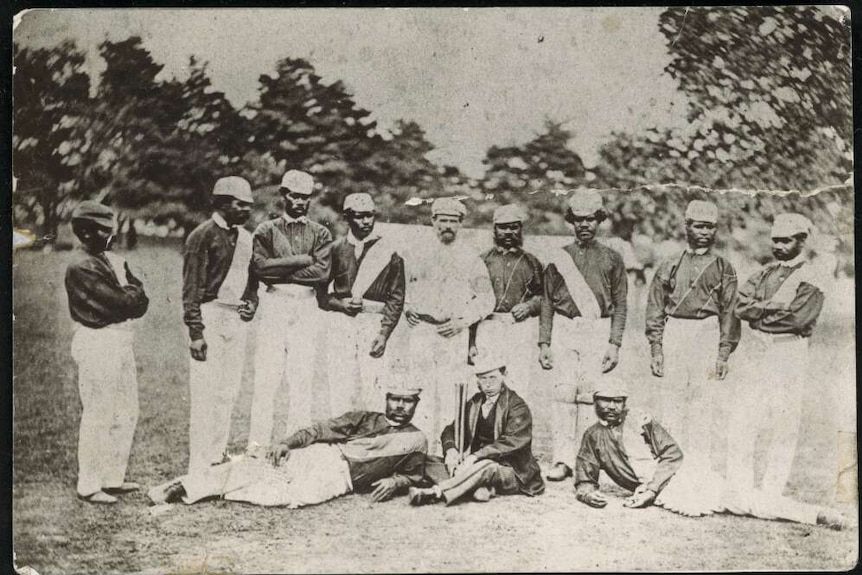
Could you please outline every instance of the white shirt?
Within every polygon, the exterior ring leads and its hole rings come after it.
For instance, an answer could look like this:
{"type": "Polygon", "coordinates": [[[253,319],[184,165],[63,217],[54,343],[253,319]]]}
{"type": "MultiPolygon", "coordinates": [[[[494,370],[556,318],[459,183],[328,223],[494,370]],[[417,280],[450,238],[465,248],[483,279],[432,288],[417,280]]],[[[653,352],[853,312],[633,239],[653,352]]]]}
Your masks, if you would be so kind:
{"type": "Polygon", "coordinates": [[[467,244],[457,240],[448,245],[437,241],[427,243],[404,259],[407,269],[406,305],[418,313],[430,315],[441,321],[462,318],[470,324],[480,320],[492,313],[496,303],[487,268],[479,253],[467,244]]]}
{"type": "Polygon", "coordinates": [[[347,243],[348,243],[354,247],[354,253],[357,260],[360,258],[363,252],[365,244],[376,240],[382,237],[378,234],[372,233],[364,239],[359,239],[355,237],[352,231],[348,231],[346,238],[347,243]]]}

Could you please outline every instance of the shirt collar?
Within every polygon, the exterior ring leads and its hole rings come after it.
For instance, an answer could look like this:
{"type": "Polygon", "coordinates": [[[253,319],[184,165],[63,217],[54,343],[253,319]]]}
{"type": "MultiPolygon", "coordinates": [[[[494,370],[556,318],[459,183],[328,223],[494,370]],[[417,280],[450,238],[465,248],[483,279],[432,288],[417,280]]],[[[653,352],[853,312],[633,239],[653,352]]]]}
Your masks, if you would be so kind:
{"type": "Polygon", "coordinates": [[[402,427],[407,424],[401,424],[394,421],[384,416],[385,419],[387,423],[390,427],[402,427]]]}
{"type": "Polygon", "coordinates": [[[779,266],[790,267],[795,267],[806,261],[805,254],[801,253],[791,260],[784,261],[782,260],[778,260],[779,266]]]}
{"type": "Polygon", "coordinates": [[[686,252],[690,254],[701,256],[706,254],[710,252],[710,247],[696,248],[687,247],[686,252]]]}
{"type": "Polygon", "coordinates": [[[492,397],[488,397],[483,394],[483,401],[481,405],[482,411],[486,416],[493,408],[496,404],[499,399],[502,392],[492,397]]]}
{"type": "Polygon", "coordinates": [[[368,236],[361,240],[355,237],[352,231],[348,231],[346,238],[347,242],[355,247],[358,246],[362,246],[378,239],[382,236],[376,233],[372,233],[368,236]]]}
{"type": "Polygon", "coordinates": [[[298,218],[294,218],[290,216],[285,212],[281,217],[288,223],[296,223],[307,224],[308,220],[307,216],[301,216],[298,218]]]}
{"type": "Polygon", "coordinates": [[[596,243],[597,239],[596,241],[595,237],[591,239],[583,242],[577,239],[575,241],[575,245],[579,248],[589,248],[593,247],[596,243]]]}
{"type": "Polygon", "coordinates": [[[230,230],[231,227],[235,227],[229,225],[221,214],[217,212],[213,212],[211,220],[212,219],[215,224],[222,229],[226,230],[230,230]]]}
{"type": "Polygon", "coordinates": [[[495,245],[495,249],[496,253],[501,254],[507,253],[518,254],[522,252],[522,248],[517,246],[510,248],[504,248],[500,246],[495,245]]]}

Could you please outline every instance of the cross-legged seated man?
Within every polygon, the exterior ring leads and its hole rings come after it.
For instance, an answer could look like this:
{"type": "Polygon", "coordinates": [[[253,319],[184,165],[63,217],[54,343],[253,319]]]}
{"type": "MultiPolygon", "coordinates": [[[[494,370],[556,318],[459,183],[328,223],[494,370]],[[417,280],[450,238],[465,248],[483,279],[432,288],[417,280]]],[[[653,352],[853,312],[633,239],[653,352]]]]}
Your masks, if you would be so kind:
{"type": "Polygon", "coordinates": [[[409,491],[410,504],[417,505],[443,501],[448,505],[465,496],[471,496],[478,501],[488,501],[494,494],[505,495],[520,493],[532,496],[540,494],[545,490],[540,470],[531,449],[532,437],[532,417],[528,407],[521,397],[506,385],[506,368],[503,360],[490,356],[476,358],[475,369],[479,390],[466,404],[462,418],[457,418],[444,429],[441,440],[445,456],[445,467],[450,477],[442,480],[430,488],[411,487],[409,491]],[[459,420],[464,422],[462,432],[457,431],[459,420]]]}

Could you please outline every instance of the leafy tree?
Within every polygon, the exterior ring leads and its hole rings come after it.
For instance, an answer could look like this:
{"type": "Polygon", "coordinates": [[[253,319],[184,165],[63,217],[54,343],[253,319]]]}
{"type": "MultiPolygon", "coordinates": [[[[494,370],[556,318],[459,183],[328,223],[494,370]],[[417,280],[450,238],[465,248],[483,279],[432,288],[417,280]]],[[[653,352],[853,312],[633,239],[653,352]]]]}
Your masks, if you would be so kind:
{"type": "Polygon", "coordinates": [[[85,57],[70,40],[50,49],[20,49],[15,45],[13,60],[15,71],[13,91],[14,104],[13,173],[17,181],[17,188],[13,196],[17,218],[41,225],[43,235],[55,239],[67,198],[80,192],[76,179],[87,146],[83,136],[83,116],[86,112],[89,94],[89,78],[83,69],[85,57]]]}
{"type": "Polygon", "coordinates": [[[725,188],[810,189],[843,181],[851,169],[851,140],[852,136],[849,28],[823,7],[791,6],[787,7],[671,8],[662,13],[658,27],[667,39],[671,60],[665,69],[689,98],[688,126],[673,130],[652,129],[640,134],[617,134],[601,151],[597,174],[601,182],[608,185],[628,185],[651,182],[678,182],[725,188]]]}
{"type": "MultiPolygon", "coordinates": [[[[559,206],[560,200],[553,194],[547,193],[555,189],[567,189],[582,186],[587,180],[587,171],[579,155],[568,147],[573,134],[556,121],[545,120],[544,131],[522,146],[490,147],[483,162],[486,167],[486,173],[480,184],[481,190],[497,204],[516,202],[528,207],[535,217],[536,224],[540,230],[563,229],[559,206]]],[[[490,221],[494,206],[488,203],[482,210],[479,220],[483,222],[490,221]]]]}
{"type": "Polygon", "coordinates": [[[336,190],[351,189],[351,183],[358,181],[362,163],[370,154],[375,143],[375,122],[369,119],[370,112],[357,106],[341,81],[325,85],[314,71],[313,66],[303,59],[285,58],[277,63],[275,76],[260,75],[259,99],[245,110],[249,123],[248,145],[259,157],[270,156],[276,165],[312,172],[325,189],[321,203],[335,207],[338,197],[336,190]]]}

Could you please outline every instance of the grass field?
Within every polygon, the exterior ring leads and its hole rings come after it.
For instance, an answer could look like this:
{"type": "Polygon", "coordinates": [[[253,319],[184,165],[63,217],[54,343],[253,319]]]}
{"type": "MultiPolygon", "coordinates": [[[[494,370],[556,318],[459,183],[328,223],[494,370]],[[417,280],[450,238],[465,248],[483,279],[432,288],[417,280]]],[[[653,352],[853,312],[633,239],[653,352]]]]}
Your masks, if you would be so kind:
{"type": "MultiPolygon", "coordinates": [[[[19,565],[30,565],[41,573],[376,572],[446,571],[693,570],[743,569],[774,570],[848,569],[856,563],[858,529],[837,533],[818,527],[723,516],[694,519],[677,516],[657,508],[630,510],[622,508],[619,499],[602,511],[589,508],[575,501],[570,483],[550,485],[539,498],[507,497],[485,504],[410,508],[404,498],[374,505],[367,496],[351,495],[323,505],[298,510],[266,509],[220,501],[173,508],[164,514],[152,515],[144,494],[134,494],[110,509],[83,503],[75,498],[77,424],[80,413],[75,367],[69,352],[72,331],[62,283],[65,266],[78,252],[22,252],[14,254],[14,401],[13,542],[19,565]]],[[[180,276],[181,259],[177,245],[149,245],[143,240],[141,249],[126,254],[134,270],[139,271],[151,298],[150,311],[135,329],[140,395],[140,417],[128,475],[148,487],[185,472],[187,462],[188,387],[186,334],[181,321],[180,276]]],[[[813,374],[803,417],[803,431],[787,495],[806,502],[835,505],[836,447],[839,420],[855,417],[854,299],[845,293],[831,299],[812,342],[813,374]]],[[[633,304],[619,371],[630,381],[634,402],[651,400],[646,347],[642,333],[642,310],[633,304]]],[[[237,451],[244,447],[251,399],[251,371],[247,370],[234,418],[231,446],[237,451]]],[[[546,465],[549,440],[542,379],[535,379],[536,449],[541,462],[546,465]]],[[[632,303],[643,301],[643,293],[632,290],[632,303]]],[[[858,507],[852,502],[842,508],[854,516],[858,507]]]]}

